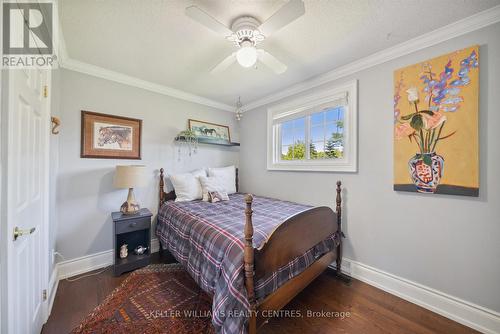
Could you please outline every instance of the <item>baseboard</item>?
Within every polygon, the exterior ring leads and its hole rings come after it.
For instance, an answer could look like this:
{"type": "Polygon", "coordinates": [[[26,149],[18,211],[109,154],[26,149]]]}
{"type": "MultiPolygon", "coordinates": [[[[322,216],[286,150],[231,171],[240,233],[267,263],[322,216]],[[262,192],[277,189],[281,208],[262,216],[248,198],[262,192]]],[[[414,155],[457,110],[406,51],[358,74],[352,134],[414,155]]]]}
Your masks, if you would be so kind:
{"type": "MultiPolygon", "coordinates": [[[[58,268],[58,279],[64,279],[108,266],[113,263],[114,251],[112,250],[105,251],[77,258],[60,262],[56,265],[58,268]]],[[[160,247],[158,239],[151,239],[151,252],[153,253],[158,252],[160,247]]]]}
{"type": "MultiPolygon", "coordinates": [[[[386,272],[347,258],[343,258],[341,270],[352,277],[420,306],[439,314],[450,319],[484,333],[500,333],[500,313],[463,300],[434,289],[386,272]]],[[[335,263],[330,266],[335,269],[335,263]]]]}
{"type": "MultiPolygon", "coordinates": [[[[64,279],[105,267],[113,264],[114,250],[109,250],[69,260],[62,261],[54,265],[54,267],[49,281],[48,292],[48,303],[49,301],[46,321],[50,315],[57,291],[60,280],[64,279]]],[[[160,248],[159,240],[155,238],[151,240],[151,252],[154,253],[158,252],[160,248]]]]}
{"type": "Polygon", "coordinates": [[[101,252],[77,258],[60,262],[57,264],[59,271],[59,280],[64,279],[81,274],[98,269],[111,265],[113,262],[114,251],[111,250],[101,252]]]}
{"type": "MultiPolygon", "coordinates": [[[[114,251],[111,250],[101,252],[69,260],[66,260],[55,264],[49,281],[48,292],[48,301],[47,320],[50,315],[57,291],[60,280],[64,279],[85,273],[111,265],[113,263],[114,251]]],[[[159,239],[151,239],[151,253],[155,253],[159,251],[160,247],[159,239]]]]}

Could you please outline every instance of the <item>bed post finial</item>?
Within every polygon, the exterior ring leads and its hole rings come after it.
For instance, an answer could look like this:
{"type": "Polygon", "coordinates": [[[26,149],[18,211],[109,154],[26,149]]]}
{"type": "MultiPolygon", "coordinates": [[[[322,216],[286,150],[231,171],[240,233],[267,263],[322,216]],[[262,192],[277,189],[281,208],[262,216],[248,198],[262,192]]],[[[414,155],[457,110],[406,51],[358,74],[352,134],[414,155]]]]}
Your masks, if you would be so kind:
{"type": "Polygon", "coordinates": [[[160,174],[159,191],[159,206],[160,208],[163,202],[164,196],[164,169],[162,168],[160,168],[160,174]]]}
{"type": "Polygon", "coordinates": [[[237,168],[235,168],[235,178],[236,192],[239,192],[239,169],[237,168]]]}
{"type": "Polygon", "coordinates": [[[342,217],[342,199],[341,194],[342,190],[341,185],[342,185],[341,181],[337,181],[336,184],[337,185],[336,190],[337,195],[336,196],[336,203],[337,229],[337,234],[339,239],[339,243],[337,247],[336,271],[336,276],[341,280],[346,283],[350,284],[350,277],[346,275],[341,272],[342,258],[342,239],[345,237],[342,231],[342,223],[341,225],[342,217]]]}
{"type": "Polygon", "coordinates": [[[342,200],[341,195],[341,181],[337,181],[336,186],[337,184],[336,191],[337,195],[336,196],[336,204],[337,228],[337,234],[339,239],[339,243],[337,247],[337,251],[336,268],[337,276],[341,276],[342,253],[342,241],[343,235],[341,227],[341,217],[342,213],[341,204],[342,200]]]}
{"type": "Polygon", "coordinates": [[[252,221],[252,207],[253,197],[250,193],[245,196],[246,208],[245,210],[246,220],[244,232],[245,236],[244,258],[245,285],[247,293],[248,301],[250,305],[250,313],[248,327],[248,334],[256,334],[256,317],[255,313],[256,307],[255,303],[254,282],[254,259],[253,236],[254,231],[252,221]]]}
{"type": "Polygon", "coordinates": [[[336,190],[337,195],[336,196],[336,208],[337,218],[337,222],[340,229],[341,219],[341,210],[342,212],[341,205],[342,200],[341,195],[341,181],[337,181],[336,184],[337,185],[336,190]]]}

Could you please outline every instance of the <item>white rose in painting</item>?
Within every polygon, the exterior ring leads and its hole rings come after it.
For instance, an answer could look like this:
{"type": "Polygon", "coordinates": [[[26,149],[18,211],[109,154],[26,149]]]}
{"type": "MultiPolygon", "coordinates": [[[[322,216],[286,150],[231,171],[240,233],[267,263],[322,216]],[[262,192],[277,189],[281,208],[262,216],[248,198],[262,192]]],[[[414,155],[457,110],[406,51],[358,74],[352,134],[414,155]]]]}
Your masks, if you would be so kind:
{"type": "Polygon", "coordinates": [[[418,91],[416,87],[412,87],[407,90],[406,91],[408,95],[408,100],[410,103],[414,103],[418,102],[419,98],[418,95],[418,91]]]}

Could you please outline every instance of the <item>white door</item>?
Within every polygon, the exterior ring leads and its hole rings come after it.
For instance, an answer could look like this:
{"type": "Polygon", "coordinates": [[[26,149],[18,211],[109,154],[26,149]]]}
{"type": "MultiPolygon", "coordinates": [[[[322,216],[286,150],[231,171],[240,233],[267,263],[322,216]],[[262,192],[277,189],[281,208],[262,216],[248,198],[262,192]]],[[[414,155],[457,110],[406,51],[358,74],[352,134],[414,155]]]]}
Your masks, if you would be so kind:
{"type": "Polygon", "coordinates": [[[7,200],[7,272],[8,278],[6,290],[2,297],[8,299],[8,334],[22,334],[39,333],[46,318],[46,291],[48,276],[48,168],[50,119],[49,100],[45,95],[44,87],[50,83],[50,71],[35,69],[18,69],[9,71],[7,123],[7,200]]]}

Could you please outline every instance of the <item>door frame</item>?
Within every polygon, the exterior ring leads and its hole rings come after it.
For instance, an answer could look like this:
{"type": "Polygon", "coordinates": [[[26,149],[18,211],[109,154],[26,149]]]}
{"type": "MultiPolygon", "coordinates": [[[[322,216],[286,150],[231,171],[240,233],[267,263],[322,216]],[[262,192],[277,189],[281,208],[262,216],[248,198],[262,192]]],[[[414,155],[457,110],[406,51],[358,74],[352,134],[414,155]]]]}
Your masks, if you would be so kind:
{"type": "MultiPolygon", "coordinates": [[[[6,147],[6,132],[7,128],[5,124],[6,120],[6,111],[8,107],[8,71],[0,68],[0,333],[7,333],[7,303],[6,298],[4,298],[7,285],[7,237],[7,225],[6,204],[4,203],[6,187],[4,186],[6,177],[5,170],[5,164],[7,160],[5,155],[6,147]]],[[[0,24],[0,36],[3,36],[3,24],[0,24]]],[[[3,4],[0,8],[0,17],[3,17],[3,4]]]]}
{"type": "MultiPolygon", "coordinates": [[[[0,332],[4,333],[8,333],[13,319],[13,310],[8,307],[9,295],[9,274],[12,269],[12,264],[10,260],[13,244],[12,236],[13,232],[9,222],[10,215],[8,201],[8,190],[11,185],[8,176],[9,172],[9,168],[15,169],[12,160],[9,161],[8,156],[12,155],[11,149],[8,146],[9,138],[14,134],[8,129],[9,121],[9,108],[12,97],[10,88],[9,71],[4,70],[1,76],[2,84],[2,97],[1,101],[2,113],[0,122],[1,130],[0,148],[1,168],[0,167],[1,176],[0,183],[1,187],[0,198],[5,200],[0,201],[1,208],[0,253],[0,266],[1,284],[0,288],[1,302],[1,309],[0,332]]],[[[42,126],[45,130],[44,139],[46,151],[43,156],[44,174],[41,181],[44,187],[43,194],[43,216],[40,229],[42,248],[40,257],[42,262],[41,279],[41,286],[48,292],[50,262],[49,239],[49,210],[50,192],[49,183],[50,163],[49,159],[50,143],[50,127],[51,99],[49,95],[44,101],[46,110],[42,120],[42,126]]],[[[48,296],[42,302],[41,316],[45,323],[48,317],[48,307],[49,301],[48,296]]],[[[46,84],[50,93],[51,91],[51,70],[47,70],[46,84]]]]}
{"type": "MultiPolygon", "coordinates": [[[[9,164],[8,160],[9,152],[8,143],[11,133],[8,129],[9,120],[8,115],[8,110],[11,98],[9,74],[10,70],[0,69],[0,333],[8,333],[10,327],[12,312],[8,306],[8,302],[9,258],[9,254],[12,243],[12,235],[13,231],[9,229],[8,219],[9,215],[7,202],[8,190],[8,171],[9,164]]],[[[48,321],[49,313],[49,283],[51,274],[50,270],[52,264],[50,248],[50,211],[50,134],[50,122],[52,111],[52,73],[53,69],[48,69],[47,74],[46,83],[48,91],[48,95],[45,99],[47,112],[45,118],[42,122],[42,126],[46,129],[46,135],[44,136],[45,146],[47,151],[44,157],[45,171],[43,182],[44,188],[43,219],[41,223],[42,245],[42,251],[46,256],[41,255],[42,263],[42,282],[41,286],[47,291],[47,298],[43,299],[41,314],[44,322],[48,321]]],[[[58,0],[52,0],[57,14],[58,0]]],[[[3,6],[0,5],[0,17],[3,17],[3,6]]],[[[0,36],[3,36],[3,25],[0,24],[0,36]]],[[[55,22],[59,24],[58,17],[55,22]]],[[[35,0],[32,2],[39,2],[39,0],[35,0]]]]}
{"type": "MultiPolygon", "coordinates": [[[[9,161],[8,156],[12,156],[12,151],[8,146],[9,138],[13,135],[12,130],[9,130],[9,110],[12,99],[10,87],[9,71],[3,70],[1,75],[2,85],[2,97],[1,101],[2,113],[0,123],[1,128],[0,149],[1,166],[0,170],[1,174],[0,183],[1,187],[0,198],[5,200],[0,201],[1,208],[0,253],[0,266],[1,284],[0,288],[1,302],[1,311],[2,317],[0,321],[0,332],[4,333],[8,333],[11,328],[13,319],[13,310],[8,307],[8,302],[12,296],[9,296],[9,275],[12,271],[12,263],[10,259],[12,252],[13,242],[12,237],[13,233],[12,228],[9,224],[9,218],[11,214],[8,202],[8,193],[12,180],[8,178],[9,169],[15,170],[17,167],[13,165],[13,159],[9,161]]],[[[41,181],[44,187],[43,194],[43,214],[41,224],[40,232],[42,247],[40,258],[42,267],[40,280],[42,288],[48,291],[50,261],[49,240],[49,210],[50,192],[49,183],[50,163],[49,159],[50,145],[50,126],[51,100],[49,96],[44,98],[44,105],[45,113],[42,114],[42,127],[45,131],[43,140],[46,151],[42,156],[44,167],[44,174],[41,181]]],[[[48,297],[42,301],[41,315],[44,322],[48,319],[48,306],[49,302],[48,297]]],[[[51,91],[51,70],[47,70],[46,84],[50,93],[51,91]]]]}
{"type": "MultiPolygon", "coordinates": [[[[8,106],[7,100],[8,96],[7,88],[8,84],[8,72],[0,69],[0,333],[7,333],[7,303],[6,298],[3,298],[7,285],[7,232],[7,224],[6,205],[3,200],[6,198],[5,193],[6,189],[5,184],[6,173],[4,172],[6,159],[5,154],[6,133],[7,127],[4,125],[6,121],[6,110],[8,106]]],[[[0,17],[2,17],[2,10],[0,7],[0,17]]],[[[1,35],[1,26],[0,24],[0,37],[1,35]]]]}

